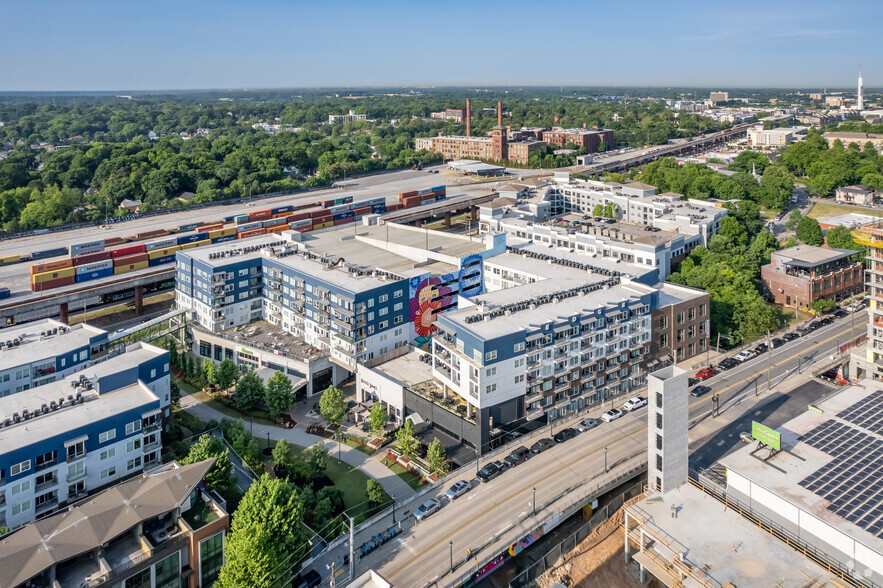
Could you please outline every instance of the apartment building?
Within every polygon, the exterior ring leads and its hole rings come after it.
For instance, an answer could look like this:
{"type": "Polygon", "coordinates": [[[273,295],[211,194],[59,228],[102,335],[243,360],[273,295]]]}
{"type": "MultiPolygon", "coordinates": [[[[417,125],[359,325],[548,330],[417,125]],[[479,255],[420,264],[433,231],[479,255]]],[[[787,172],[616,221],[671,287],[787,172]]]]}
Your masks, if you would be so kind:
{"type": "Polygon", "coordinates": [[[185,466],[172,463],[111,487],[85,501],[66,507],[56,515],[28,524],[3,540],[0,552],[0,585],[11,588],[90,588],[98,586],[168,588],[190,588],[209,587],[214,583],[224,562],[224,541],[231,525],[224,501],[206,487],[205,477],[216,461],[212,459],[185,466]]]}
{"type": "Polygon", "coordinates": [[[348,114],[338,115],[329,115],[329,124],[332,124],[336,122],[344,122],[363,121],[367,120],[367,114],[356,114],[353,110],[349,110],[348,114]]]}
{"type": "Polygon", "coordinates": [[[0,335],[0,398],[54,382],[81,370],[106,357],[107,332],[85,324],[70,326],[51,318],[5,328],[0,335]]]}
{"type": "Polygon", "coordinates": [[[708,293],[702,290],[664,282],[660,287],[658,306],[651,314],[653,337],[650,348],[650,361],[647,367],[663,366],[672,363],[679,363],[696,358],[709,351],[710,339],[710,299],[708,293]]]}
{"type": "Polygon", "coordinates": [[[482,259],[505,250],[505,235],[467,237],[397,225],[372,226],[353,224],[343,227],[305,233],[291,231],[248,247],[233,242],[181,252],[177,259],[176,299],[179,307],[192,309],[195,349],[216,361],[228,356],[241,365],[276,368],[308,381],[308,395],[322,391],[329,383],[337,384],[355,370],[357,363],[371,360],[409,344],[427,348],[439,313],[455,306],[459,295],[474,295],[481,292],[482,259]]]}
{"type": "Polygon", "coordinates": [[[543,150],[547,146],[545,142],[534,139],[523,139],[516,141],[509,141],[507,145],[508,149],[508,161],[523,165],[527,165],[531,156],[534,152],[543,150]]]}
{"type": "Polygon", "coordinates": [[[849,259],[857,253],[852,250],[828,249],[804,244],[774,252],[771,256],[771,263],[761,267],[761,276],[767,296],[777,303],[787,307],[798,308],[809,308],[815,300],[823,298],[833,300],[837,300],[862,292],[864,288],[862,262],[849,259]]]}
{"type": "Polygon", "coordinates": [[[839,140],[845,148],[852,144],[858,145],[861,150],[864,150],[865,144],[870,142],[878,153],[883,149],[883,134],[876,134],[860,132],[828,132],[823,134],[828,143],[829,147],[832,147],[835,141],[839,140]]]}
{"type": "Polygon", "coordinates": [[[599,151],[599,146],[602,142],[606,144],[608,148],[614,146],[614,133],[612,130],[579,128],[573,129],[565,129],[553,126],[551,130],[542,132],[542,140],[546,143],[562,147],[568,144],[573,144],[579,147],[585,148],[588,153],[593,153],[599,151]]]}
{"type": "Polygon", "coordinates": [[[806,129],[802,127],[782,128],[766,130],[762,128],[749,129],[747,135],[748,145],[752,146],[773,147],[785,146],[795,141],[798,137],[802,138],[805,133],[806,129]]]}
{"type": "Polygon", "coordinates": [[[875,193],[866,186],[861,184],[842,187],[835,189],[835,200],[839,203],[851,204],[865,206],[873,206],[875,193]]]}
{"type": "Polygon", "coordinates": [[[466,118],[466,110],[464,109],[448,108],[443,111],[430,113],[430,118],[438,120],[452,120],[455,122],[464,122],[466,118]]]}
{"type": "Polygon", "coordinates": [[[167,351],[145,343],[137,343],[126,348],[126,352],[81,370],[78,375],[0,398],[0,526],[15,528],[28,523],[92,492],[160,463],[162,423],[169,411],[169,355],[167,351]]]}

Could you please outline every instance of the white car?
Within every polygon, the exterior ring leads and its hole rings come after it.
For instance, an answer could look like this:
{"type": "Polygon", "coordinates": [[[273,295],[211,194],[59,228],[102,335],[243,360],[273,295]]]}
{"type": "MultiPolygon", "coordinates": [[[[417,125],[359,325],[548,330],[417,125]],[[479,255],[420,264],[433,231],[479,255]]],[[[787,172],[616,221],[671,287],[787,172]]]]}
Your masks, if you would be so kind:
{"type": "Polygon", "coordinates": [[[414,515],[415,519],[421,521],[435,512],[441,507],[441,503],[435,499],[429,499],[423,503],[415,510],[414,515]]]}
{"type": "Polygon", "coordinates": [[[735,356],[736,361],[744,362],[754,358],[758,355],[755,351],[746,349],[741,352],[735,356]]]}
{"type": "Polygon", "coordinates": [[[601,417],[602,420],[606,422],[610,422],[624,416],[624,412],[619,409],[611,409],[603,414],[601,417]]]}
{"type": "Polygon", "coordinates": [[[647,399],[643,397],[634,397],[625,402],[623,408],[628,411],[633,411],[637,409],[647,405],[647,399]]]}
{"type": "Polygon", "coordinates": [[[466,480],[460,480],[451,486],[446,493],[446,497],[450,500],[454,500],[471,490],[471,483],[466,480]]]}

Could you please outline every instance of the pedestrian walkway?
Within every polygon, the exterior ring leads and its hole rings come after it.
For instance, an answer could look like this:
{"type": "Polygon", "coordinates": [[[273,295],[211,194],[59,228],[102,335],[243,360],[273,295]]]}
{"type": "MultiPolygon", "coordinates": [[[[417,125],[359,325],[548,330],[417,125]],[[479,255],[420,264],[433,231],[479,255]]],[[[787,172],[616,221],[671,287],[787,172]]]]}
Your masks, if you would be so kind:
{"type": "MultiPolygon", "coordinates": [[[[381,463],[379,459],[370,456],[352,447],[341,443],[339,447],[340,460],[358,469],[368,476],[380,482],[387,494],[399,500],[411,497],[415,492],[405,481],[381,463]]],[[[306,432],[298,428],[288,429],[260,424],[254,424],[248,426],[256,438],[269,438],[274,441],[284,438],[291,444],[308,447],[318,442],[322,442],[332,457],[338,457],[338,443],[306,432]]],[[[212,420],[220,421],[229,416],[208,406],[182,391],[180,405],[182,409],[206,422],[212,420]]]]}

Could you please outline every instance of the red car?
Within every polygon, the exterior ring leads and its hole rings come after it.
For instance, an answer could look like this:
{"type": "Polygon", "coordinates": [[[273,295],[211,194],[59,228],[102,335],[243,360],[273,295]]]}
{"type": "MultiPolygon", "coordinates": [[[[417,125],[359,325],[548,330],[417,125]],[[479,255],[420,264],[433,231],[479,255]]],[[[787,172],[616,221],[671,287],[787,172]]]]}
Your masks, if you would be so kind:
{"type": "Polygon", "coordinates": [[[718,372],[717,370],[710,368],[704,368],[696,372],[695,377],[701,380],[705,380],[717,374],[718,372]]]}

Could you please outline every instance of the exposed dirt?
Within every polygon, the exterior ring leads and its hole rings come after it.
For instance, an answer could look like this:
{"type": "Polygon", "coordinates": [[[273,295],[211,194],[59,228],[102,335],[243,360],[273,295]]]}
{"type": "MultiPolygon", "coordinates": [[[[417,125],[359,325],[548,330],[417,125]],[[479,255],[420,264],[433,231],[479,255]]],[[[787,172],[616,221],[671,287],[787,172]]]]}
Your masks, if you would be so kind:
{"type": "Polygon", "coordinates": [[[572,551],[561,556],[549,570],[537,579],[537,585],[541,588],[549,588],[556,582],[572,588],[641,588],[645,586],[656,588],[660,585],[654,578],[646,585],[640,583],[637,578],[637,569],[634,564],[626,565],[624,558],[624,533],[623,529],[624,515],[621,507],[613,516],[598,527],[572,551]]]}

